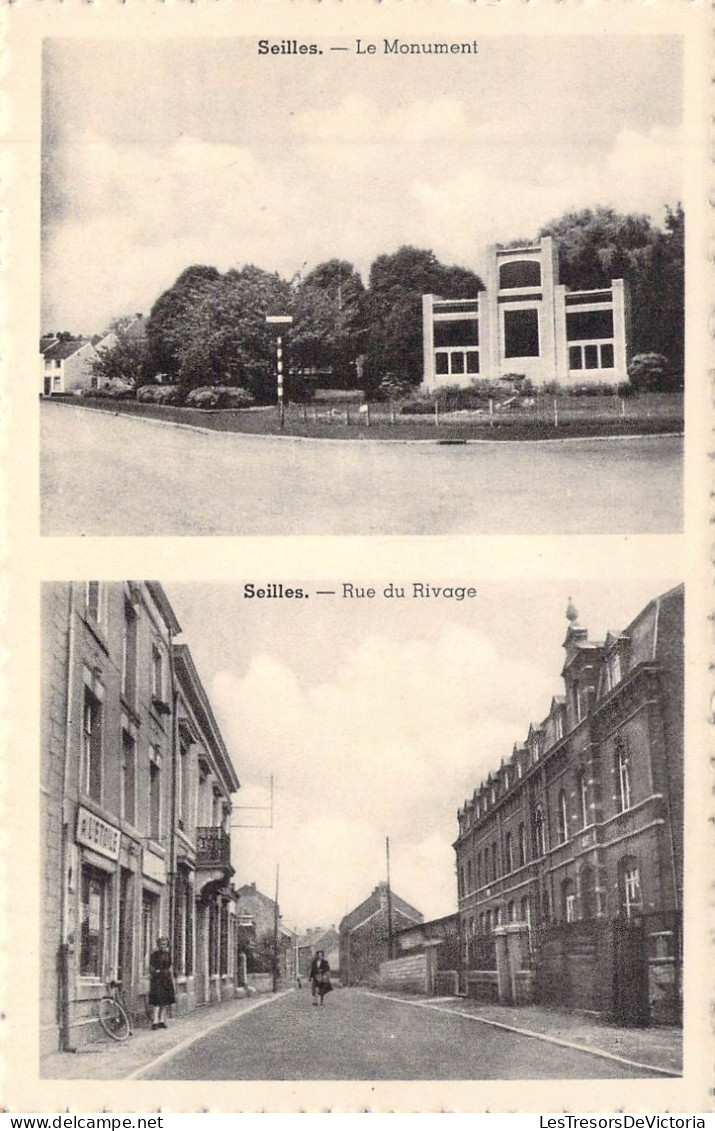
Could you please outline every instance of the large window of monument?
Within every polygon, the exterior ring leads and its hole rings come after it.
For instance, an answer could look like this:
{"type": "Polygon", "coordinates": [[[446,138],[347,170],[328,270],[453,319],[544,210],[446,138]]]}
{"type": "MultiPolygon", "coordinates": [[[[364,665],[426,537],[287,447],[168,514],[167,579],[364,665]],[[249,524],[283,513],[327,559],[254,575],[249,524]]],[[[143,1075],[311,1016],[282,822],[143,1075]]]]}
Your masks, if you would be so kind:
{"type": "Polygon", "coordinates": [[[567,336],[569,341],[604,339],[614,338],[613,313],[611,309],[590,311],[567,311],[567,336]]]}
{"type": "Polygon", "coordinates": [[[504,317],[504,352],[506,358],[539,357],[539,338],[538,311],[534,309],[505,310],[504,317]]]}
{"type": "Polygon", "coordinates": [[[452,320],[434,320],[434,347],[475,346],[479,345],[479,323],[477,319],[456,319],[452,320]]]}
{"type": "Polygon", "coordinates": [[[516,289],[541,286],[541,266],[538,261],[528,260],[503,263],[500,267],[499,274],[500,289],[516,289]]]}

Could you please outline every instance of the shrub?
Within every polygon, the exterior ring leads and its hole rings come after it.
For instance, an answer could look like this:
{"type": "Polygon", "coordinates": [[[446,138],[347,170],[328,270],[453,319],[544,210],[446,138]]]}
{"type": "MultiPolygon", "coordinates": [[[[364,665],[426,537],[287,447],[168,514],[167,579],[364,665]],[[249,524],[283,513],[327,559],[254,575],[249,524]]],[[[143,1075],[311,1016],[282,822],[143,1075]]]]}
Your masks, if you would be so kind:
{"type": "Polygon", "coordinates": [[[174,385],[166,385],[162,386],[156,386],[152,391],[152,395],[151,399],[154,403],[164,405],[179,405],[183,404],[183,396],[178,386],[174,385]]]}
{"type": "Polygon", "coordinates": [[[156,393],[159,388],[157,385],[145,385],[136,390],[136,400],[143,403],[150,403],[154,401],[156,393]]]}
{"type": "Polygon", "coordinates": [[[230,387],[221,389],[224,395],[226,407],[235,408],[248,408],[255,404],[255,397],[247,389],[240,387],[230,387]]]}
{"type": "Polygon", "coordinates": [[[87,398],[93,399],[98,397],[99,393],[98,388],[94,387],[89,387],[82,390],[77,391],[82,397],[87,398]]]}
{"type": "Polygon", "coordinates": [[[413,415],[434,415],[435,411],[434,401],[430,400],[410,400],[401,405],[400,414],[413,415]]]}
{"type": "Polygon", "coordinates": [[[627,382],[621,382],[617,387],[617,394],[622,398],[629,398],[635,394],[635,390],[633,386],[630,382],[626,381],[627,382]]]}
{"type": "Polygon", "coordinates": [[[374,396],[377,401],[394,401],[408,398],[412,396],[414,392],[414,388],[410,383],[391,374],[389,374],[384,377],[376,388],[374,396]]]}
{"type": "Polygon", "coordinates": [[[195,408],[212,409],[218,408],[221,400],[221,395],[217,388],[205,387],[201,387],[191,390],[186,399],[186,406],[195,408]]]}
{"type": "Polygon", "coordinates": [[[255,398],[248,390],[238,387],[215,386],[194,388],[186,398],[186,406],[205,409],[214,409],[227,407],[232,408],[247,408],[255,403],[255,398]]]}
{"type": "Polygon", "coordinates": [[[647,353],[634,356],[631,360],[628,367],[628,375],[635,392],[671,392],[682,388],[682,378],[673,373],[669,361],[664,355],[656,353],[647,353]]]}

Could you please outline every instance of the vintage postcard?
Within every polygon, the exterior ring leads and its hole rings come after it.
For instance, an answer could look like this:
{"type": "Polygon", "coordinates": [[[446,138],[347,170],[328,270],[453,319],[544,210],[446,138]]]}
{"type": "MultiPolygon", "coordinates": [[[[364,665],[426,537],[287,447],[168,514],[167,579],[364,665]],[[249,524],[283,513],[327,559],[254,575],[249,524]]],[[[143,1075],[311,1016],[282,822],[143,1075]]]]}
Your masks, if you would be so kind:
{"type": "Polygon", "coordinates": [[[708,949],[710,673],[713,660],[708,536],[710,415],[708,144],[709,17],[699,4],[485,5],[437,2],[406,4],[50,3],[5,9],[4,146],[6,597],[3,1003],[7,1030],[1,1103],[10,1112],[707,1112],[711,1108],[708,949]]]}

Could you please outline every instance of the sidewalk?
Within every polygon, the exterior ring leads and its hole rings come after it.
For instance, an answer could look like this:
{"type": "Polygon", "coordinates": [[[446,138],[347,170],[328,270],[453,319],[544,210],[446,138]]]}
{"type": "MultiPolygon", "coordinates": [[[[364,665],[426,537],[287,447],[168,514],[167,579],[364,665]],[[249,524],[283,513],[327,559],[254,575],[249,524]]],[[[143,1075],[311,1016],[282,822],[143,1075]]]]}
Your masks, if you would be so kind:
{"type": "Polygon", "coordinates": [[[383,995],[415,1004],[468,1015],[486,1022],[512,1028],[535,1036],[552,1038],[583,1048],[622,1058],[676,1075],[682,1074],[682,1029],[675,1027],[629,1028],[609,1023],[597,1015],[581,1012],[554,1009],[535,1005],[509,1006],[479,1002],[468,998],[424,998],[398,991],[386,990],[383,995]]]}
{"type": "Polygon", "coordinates": [[[108,1038],[87,1044],[75,1053],[57,1052],[40,1059],[40,1079],[96,1079],[103,1080],[127,1078],[160,1056],[258,1006],[266,1006],[290,990],[276,994],[264,994],[233,1000],[215,1005],[199,1007],[192,1012],[170,1021],[168,1030],[152,1031],[150,1027],[141,1026],[123,1043],[115,1042],[108,1038]]]}

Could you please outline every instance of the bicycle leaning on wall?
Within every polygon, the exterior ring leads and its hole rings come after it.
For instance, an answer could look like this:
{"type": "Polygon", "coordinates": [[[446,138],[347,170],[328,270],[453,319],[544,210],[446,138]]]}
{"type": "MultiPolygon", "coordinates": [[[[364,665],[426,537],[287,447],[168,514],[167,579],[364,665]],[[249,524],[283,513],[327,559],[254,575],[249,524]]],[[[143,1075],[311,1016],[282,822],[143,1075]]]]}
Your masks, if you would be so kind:
{"type": "Polygon", "coordinates": [[[115,980],[110,980],[107,984],[106,994],[101,998],[99,1005],[99,1021],[106,1034],[112,1039],[119,1042],[124,1041],[133,1033],[133,1027],[128,1013],[121,999],[121,983],[115,980]]]}

